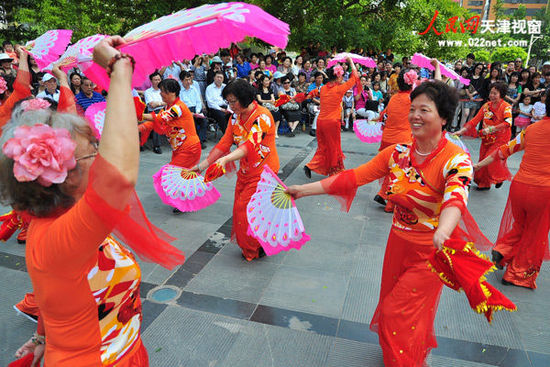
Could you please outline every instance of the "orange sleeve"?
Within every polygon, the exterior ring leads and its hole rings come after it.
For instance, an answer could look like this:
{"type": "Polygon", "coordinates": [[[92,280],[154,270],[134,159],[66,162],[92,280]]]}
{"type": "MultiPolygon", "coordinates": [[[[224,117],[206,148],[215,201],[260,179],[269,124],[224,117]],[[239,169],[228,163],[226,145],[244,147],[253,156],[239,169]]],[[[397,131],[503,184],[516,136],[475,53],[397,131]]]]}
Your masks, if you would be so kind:
{"type": "Polygon", "coordinates": [[[480,109],[473,119],[468,122],[464,126],[467,130],[468,135],[475,136],[473,137],[477,136],[477,133],[473,134],[476,130],[476,126],[482,121],[484,114],[485,109],[485,105],[480,108],[480,109]],[[473,129],[473,132],[469,131],[473,129]]]}
{"type": "Polygon", "coordinates": [[[60,94],[58,106],[58,112],[63,112],[68,113],[77,114],[76,104],[75,101],[75,97],[71,89],[65,86],[60,86],[60,94]]]}
{"type": "Polygon", "coordinates": [[[502,159],[506,159],[511,155],[517,152],[525,149],[525,136],[526,130],[524,130],[519,134],[515,138],[511,140],[506,144],[501,145],[498,151],[496,152],[500,152],[499,157],[502,159]]]}
{"type": "Polygon", "coordinates": [[[359,79],[358,75],[354,72],[355,73],[352,73],[349,79],[344,83],[338,86],[337,87],[338,92],[344,94],[345,94],[346,91],[350,89],[356,84],[359,79]]]}
{"type": "Polygon", "coordinates": [[[31,77],[28,71],[19,70],[16,78],[13,85],[13,92],[7,99],[0,107],[0,128],[4,126],[10,119],[12,110],[15,104],[19,101],[27,97],[31,96],[30,85],[30,79],[31,77]]]}
{"type": "Polygon", "coordinates": [[[361,186],[368,183],[385,176],[389,173],[389,161],[392,154],[395,149],[396,143],[387,147],[380,152],[372,159],[368,162],[354,169],[353,170],[355,174],[356,178],[357,185],[361,186]]]}

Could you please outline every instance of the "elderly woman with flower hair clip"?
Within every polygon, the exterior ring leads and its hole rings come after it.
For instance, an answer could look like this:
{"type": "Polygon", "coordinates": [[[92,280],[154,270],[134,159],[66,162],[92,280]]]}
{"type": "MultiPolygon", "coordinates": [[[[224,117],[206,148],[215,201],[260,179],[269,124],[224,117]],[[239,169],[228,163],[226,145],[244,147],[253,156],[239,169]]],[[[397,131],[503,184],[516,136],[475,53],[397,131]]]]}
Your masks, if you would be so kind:
{"type": "Polygon", "coordinates": [[[304,170],[307,177],[311,179],[311,171],[327,176],[336,174],[344,169],[344,155],[341,149],[341,140],[340,136],[342,108],[342,99],[347,90],[348,90],[356,84],[358,89],[361,89],[358,72],[351,58],[349,56],[347,60],[351,66],[352,73],[350,78],[347,82],[343,83],[344,71],[341,65],[337,65],[327,70],[328,82],[321,88],[320,93],[321,102],[320,107],[320,111],[317,120],[317,129],[316,133],[318,145],[317,150],[311,161],[304,166],[304,170]]]}
{"type": "Polygon", "coordinates": [[[15,111],[2,136],[0,162],[0,201],[32,216],[27,238],[26,263],[40,312],[37,333],[16,352],[17,358],[34,353],[33,367],[44,357],[46,366],[66,367],[73,366],[148,366],[147,352],[141,341],[140,269],[132,253],[110,234],[115,234],[139,255],[169,268],[183,262],[183,254],[168,243],[172,238],[149,223],[134,191],[139,165],[138,131],[131,91],[133,58],[118,51],[116,47],[124,43],[122,37],[114,36],[103,40],[94,48],[94,61],[105,68],[111,79],[101,142],[98,144],[87,122],[76,114],[58,113],[45,109],[15,111]]]}

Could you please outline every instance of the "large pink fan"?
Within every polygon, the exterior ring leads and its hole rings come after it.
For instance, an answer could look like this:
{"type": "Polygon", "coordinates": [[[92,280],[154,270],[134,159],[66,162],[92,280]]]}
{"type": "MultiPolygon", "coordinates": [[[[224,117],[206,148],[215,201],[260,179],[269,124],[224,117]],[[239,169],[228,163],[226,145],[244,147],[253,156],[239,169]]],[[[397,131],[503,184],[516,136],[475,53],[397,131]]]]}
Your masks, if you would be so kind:
{"type": "Polygon", "coordinates": [[[365,119],[359,119],[354,121],[353,128],[356,135],[362,142],[369,143],[377,143],[381,141],[382,137],[382,122],[370,122],[365,119]]]}
{"type": "Polygon", "coordinates": [[[59,59],[49,64],[44,70],[52,71],[53,64],[58,63],[61,69],[66,72],[80,63],[89,62],[92,60],[93,47],[98,43],[108,36],[98,34],[81,39],[67,48],[67,49],[59,59]]]}
{"type": "MultiPolygon", "coordinates": [[[[242,41],[246,36],[256,37],[266,42],[284,49],[288,43],[289,25],[267,13],[255,5],[237,2],[210,4],[191,9],[184,10],[156,19],[129,32],[124,38],[128,43],[120,47],[120,52],[132,54],[136,61],[133,79],[133,86],[140,86],[152,71],[169,64],[174,60],[191,59],[197,54],[217,52],[221,48],[228,47],[233,43],[242,41]]],[[[105,90],[108,86],[108,79],[104,70],[94,63],[83,66],[84,73],[105,90]]]]}
{"type": "Polygon", "coordinates": [[[85,116],[87,119],[93,132],[97,139],[101,138],[101,134],[103,129],[105,117],[106,102],[99,102],[91,105],[86,109],[85,116]]]}
{"type": "Polygon", "coordinates": [[[247,216],[249,225],[247,233],[258,240],[268,256],[276,254],[282,250],[287,251],[292,248],[299,249],[305,243],[310,240],[310,236],[306,234],[303,223],[297,209],[293,198],[289,195],[285,193],[287,187],[267,165],[265,165],[255,192],[247,206],[247,216]]]}
{"type": "Polygon", "coordinates": [[[377,66],[375,61],[371,58],[352,53],[340,53],[336,55],[328,62],[327,67],[330,67],[340,62],[347,62],[347,57],[351,57],[353,62],[357,63],[370,68],[376,68],[377,66]]]}
{"type": "Polygon", "coordinates": [[[24,48],[35,60],[39,68],[42,70],[47,67],[51,63],[56,61],[65,50],[70,41],[72,34],[72,30],[49,30],[35,40],[27,42],[24,48]]]}
{"type": "MultiPolygon", "coordinates": [[[[435,70],[435,67],[431,63],[431,59],[428,57],[420,53],[415,53],[411,59],[411,63],[420,67],[429,69],[430,70],[435,70]]],[[[443,65],[444,64],[439,63],[440,67],[441,74],[450,78],[454,80],[459,80],[466,86],[470,84],[470,80],[462,77],[457,74],[454,70],[450,69],[443,65]]]]}
{"type": "Polygon", "coordinates": [[[153,177],[154,185],[156,191],[163,202],[176,208],[183,212],[198,211],[214,203],[220,198],[220,194],[212,183],[205,183],[203,177],[195,172],[188,169],[168,164],[162,167],[153,177]]]}

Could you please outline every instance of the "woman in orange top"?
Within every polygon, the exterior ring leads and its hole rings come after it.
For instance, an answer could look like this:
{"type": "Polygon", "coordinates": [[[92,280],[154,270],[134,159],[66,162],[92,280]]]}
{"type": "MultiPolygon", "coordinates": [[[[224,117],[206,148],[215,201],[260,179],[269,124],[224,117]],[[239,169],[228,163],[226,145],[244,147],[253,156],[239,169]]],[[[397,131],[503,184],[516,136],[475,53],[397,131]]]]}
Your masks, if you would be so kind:
{"type": "MultiPolygon", "coordinates": [[[[507,91],[507,85],[503,82],[497,82],[490,85],[489,102],[485,103],[474,118],[458,131],[454,134],[459,136],[463,134],[474,137],[480,137],[482,141],[480,149],[479,161],[484,159],[495,152],[502,144],[506,144],[510,139],[511,135],[512,115],[512,108],[508,103],[504,101],[507,91]],[[478,131],[476,126],[483,120],[482,130],[478,131]]],[[[507,167],[506,159],[499,159],[475,172],[474,180],[478,186],[477,190],[489,190],[492,184],[497,188],[501,188],[503,181],[511,179],[511,174],[507,167]]]]}
{"type": "MultiPolygon", "coordinates": [[[[379,149],[381,151],[391,145],[399,143],[409,143],[411,140],[411,130],[408,118],[409,111],[411,103],[410,94],[414,83],[418,77],[415,71],[410,69],[402,69],[397,78],[397,84],[399,88],[399,92],[391,97],[387,107],[380,114],[383,121],[383,129],[382,138],[379,149]],[[409,76],[405,81],[405,75],[409,76]]],[[[393,204],[385,201],[388,200],[387,191],[389,180],[385,177],[378,193],[374,198],[375,201],[386,207],[385,212],[393,212],[393,204]]]]}
{"type": "Polygon", "coordinates": [[[413,136],[412,144],[391,145],[380,152],[375,158],[359,167],[315,183],[289,187],[287,192],[296,198],[312,195],[327,194],[339,196],[344,202],[344,207],[348,210],[359,186],[388,175],[390,180],[388,187],[389,198],[395,205],[392,226],[385,253],[379,302],[370,329],[378,333],[386,367],[423,367],[430,349],[437,346],[433,329],[442,283],[426,264],[427,258],[449,238],[463,238],[470,235],[457,226],[461,218],[470,224],[468,229],[486,241],[481,245],[489,244],[473,223],[466,207],[468,188],[473,172],[470,158],[463,150],[446,139],[442,130],[446,124],[452,123],[458,99],[457,92],[442,82],[424,82],[412,92],[409,119],[413,136]]]}
{"type": "Polygon", "coordinates": [[[151,130],[168,137],[172,150],[172,158],[170,164],[186,168],[190,168],[194,166],[199,162],[201,154],[201,147],[200,140],[196,132],[193,116],[187,106],[179,99],[180,87],[179,83],[173,79],[164,79],[158,86],[161,92],[161,97],[166,104],[166,108],[158,114],[143,114],[143,120],[150,120],[138,126],[141,134],[141,140],[144,144],[151,130]]]}
{"type": "Polygon", "coordinates": [[[31,96],[30,84],[31,78],[28,62],[28,55],[21,47],[17,46],[15,51],[18,53],[20,61],[16,79],[13,83],[13,92],[7,95],[7,91],[0,93],[0,129],[10,120],[12,110],[16,102],[25,98],[31,96]]]}
{"type": "Polygon", "coordinates": [[[275,126],[272,115],[265,107],[259,106],[255,100],[257,90],[243,79],[237,79],[226,86],[222,93],[233,113],[224,135],[218,143],[212,150],[207,158],[195,167],[195,171],[202,171],[215,162],[223,167],[228,172],[233,170],[235,161],[240,160],[240,168],[237,174],[233,211],[232,238],[242,250],[243,256],[248,262],[265,254],[258,241],[247,234],[248,224],[246,212],[246,207],[255,191],[265,164],[277,174],[279,167],[279,159],[275,143],[275,126]],[[237,149],[230,153],[230,149],[233,144],[237,145],[237,149]]]}
{"type": "Polygon", "coordinates": [[[131,92],[132,62],[115,48],[125,42],[121,37],[115,36],[102,41],[94,49],[94,62],[108,69],[111,79],[104,128],[99,148],[86,121],[76,115],[55,113],[48,110],[26,111],[14,117],[2,137],[2,152],[0,159],[0,196],[3,201],[34,216],[29,229],[26,250],[26,263],[40,311],[39,326],[36,335],[18,350],[17,357],[33,352],[35,356],[33,365],[41,359],[44,351],[45,366],[67,367],[80,366],[148,366],[148,356],[140,338],[141,309],[139,293],[140,269],[132,254],[109,234],[113,231],[137,252],[168,266],[183,262],[182,254],[153,233],[160,231],[146,222],[144,228],[134,220],[141,212],[133,188],[137,180],[139,161],[137,124],[131,92]]]}
{"type": "Polygon", "coordinates": [[[474,169],[479,170],[497,160],[502,160],[519,151],[525,150],[519,170],[512,180],[507,205],[502,218],[498,239],[492,253],[494,261],[499,268],[507,267],[502,279],[502,284],[519,286],[536,289],[536,282],[543,260],[549,260],[548,236],[550,228],[550,171],[547,165],[550,160],[550,151],[548,145],[550,133],[550,90],[546,98],[546,117],[539,121],[529,126],[514,139],[503,145],[492,154],[474,166],[474,169]]]}
{"type": "Polygon", "coordinates": [[[311,170],[322,175],[333,175],[343,170],[344,166],[343,161],[345,157],[341,149],[341,140],[340,135],[342,107],[342,99],[344,95],[354,84],[359,84],[356,89],[361,90],[362,88],[359,83],[359,76],[356,68],[351,58],[346,59],[350,63],[352,72],[350,79],[346,82],[342,84],[344,73],[343,69],[339,64],[327,70],[329,82],[321,88],[320,95],[321,100],[320,109],[317,121],[317,128],[316,133],[318,145],[317,151],[311,161],[304,166],[304,170],[307,177],[311,179],[311,170]]]}

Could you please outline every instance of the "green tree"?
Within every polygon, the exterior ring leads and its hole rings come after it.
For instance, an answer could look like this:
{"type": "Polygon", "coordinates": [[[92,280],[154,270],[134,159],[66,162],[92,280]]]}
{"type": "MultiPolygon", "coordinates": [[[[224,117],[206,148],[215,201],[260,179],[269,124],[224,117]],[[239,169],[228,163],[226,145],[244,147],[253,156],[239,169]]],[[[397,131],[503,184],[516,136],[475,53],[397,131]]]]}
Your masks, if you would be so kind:
{"type": "Polygon", "coordinates": [[[512,46],[514,47],[502,47],[494,49],[491,55],[491,61],[494,62],[499,61],[503,63],[513,60],[519,56],[522,60],[525,60],[527,56],[527,53],[524,48],[512,46]]]}
{"type": "Polygon", "coordinates": [[[476,62],[478,61],[489,62],[491,61],[491,53],[488,51],[484,49],[480,49],[473,52],[474,53],[476,62]]]}

